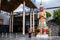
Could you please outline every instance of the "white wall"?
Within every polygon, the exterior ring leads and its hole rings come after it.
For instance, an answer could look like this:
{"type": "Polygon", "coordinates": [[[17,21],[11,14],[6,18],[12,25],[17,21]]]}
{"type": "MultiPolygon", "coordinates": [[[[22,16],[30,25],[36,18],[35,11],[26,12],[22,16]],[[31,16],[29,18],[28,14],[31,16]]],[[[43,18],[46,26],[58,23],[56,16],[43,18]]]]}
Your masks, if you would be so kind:
{"type": "Polygon", "coordinates": [[[3,15],[4,23],[4,25],[8,25],[9,23],[9,16],[5,15],[3,15]]]}
{"type": "Polygon", "coordinates": [[[6,12],[1,12],[0,15],[0,19],[3,19],[4,20],[3,24],[5,25],[9,25],[9,14],[8,16],[6,12]]]}

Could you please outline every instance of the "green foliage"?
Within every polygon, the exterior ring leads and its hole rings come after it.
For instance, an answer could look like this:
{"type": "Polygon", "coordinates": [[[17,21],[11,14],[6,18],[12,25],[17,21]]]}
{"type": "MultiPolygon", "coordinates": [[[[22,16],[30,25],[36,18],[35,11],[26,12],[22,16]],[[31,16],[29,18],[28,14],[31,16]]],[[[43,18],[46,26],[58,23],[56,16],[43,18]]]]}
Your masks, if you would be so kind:
{"type": "Polygon", "coordinates": [[[54,17],[56,21],[56,22],[60,23],[60,9],[56,9],[58,10],[54,10],[54,17]]]}
{"type": "Polygon", "coordinates": [[[52,14],[46,11],[46,15],[48,19],[51,15],[52,14]]]}

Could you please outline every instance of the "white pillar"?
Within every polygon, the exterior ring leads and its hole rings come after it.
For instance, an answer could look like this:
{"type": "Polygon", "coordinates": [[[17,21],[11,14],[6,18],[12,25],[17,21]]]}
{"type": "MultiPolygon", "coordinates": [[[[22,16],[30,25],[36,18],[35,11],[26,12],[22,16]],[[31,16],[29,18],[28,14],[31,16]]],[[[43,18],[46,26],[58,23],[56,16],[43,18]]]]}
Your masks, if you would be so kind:
{"type": "Polygon", "coordinates": [[[9,32],[11,32],[11,13],[10,13],[9,24],[9,32]]]}
{"type": "Polygon", "coordinates": [[[11,12],[10,15],[10,21],[9,24],[10,22],[9,28],[9,32],[13,32],[13,12],[11,12]]]}
{"type": "Polygon", "coordinates": [[[25,35],[25,0],[23,3],[23,35],[25,35]]]}
{"type": "Polygon", "coordinates": [[[32,28],[32,9],[30,9],[30,28],[32,28]]]}
{"type": "Polygon", "coordinates": [[[33,32],[35,32],[35,28],[34,23],[35,23],[34,18],[34,10],[33,12],[33,32]]]}
{"type": "Polygon", "coordinates": [[[11,28],[12,29],[11,32],[13,32],[13,18],[14,16],[12,11],[12,21],[11,25],[12,23],[11,28]]]}

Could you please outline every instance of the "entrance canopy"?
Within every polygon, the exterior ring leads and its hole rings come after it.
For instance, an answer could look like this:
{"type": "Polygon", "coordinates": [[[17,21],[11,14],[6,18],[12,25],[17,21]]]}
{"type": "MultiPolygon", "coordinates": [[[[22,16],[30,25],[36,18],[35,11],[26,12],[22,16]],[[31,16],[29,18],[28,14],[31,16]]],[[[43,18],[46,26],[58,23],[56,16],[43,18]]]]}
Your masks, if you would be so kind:
{"type": "Polygon", "coordinates": [[[33,8],[37,8],[33,3],[31,0],[1,0],[1,4],[0,9],[1,10],[9,12],[14,11],[19,5],[23,3],[23,1],[25,1],[25,5],[28,7],[33,8]]]}

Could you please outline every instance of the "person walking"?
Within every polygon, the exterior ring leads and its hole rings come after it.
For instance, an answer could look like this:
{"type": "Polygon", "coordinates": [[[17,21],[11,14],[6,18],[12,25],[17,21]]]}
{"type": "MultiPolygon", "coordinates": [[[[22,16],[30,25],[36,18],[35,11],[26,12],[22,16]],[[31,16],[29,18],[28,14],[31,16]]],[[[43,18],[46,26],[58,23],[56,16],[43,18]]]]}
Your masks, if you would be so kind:
{"type": "Polygon", "coordinates": [[[32,28],[30,28],[29,31],[28,36],[29,34],[29,38],[31,38],[32,34],[31,36],[32,32],[32,28]]]}

